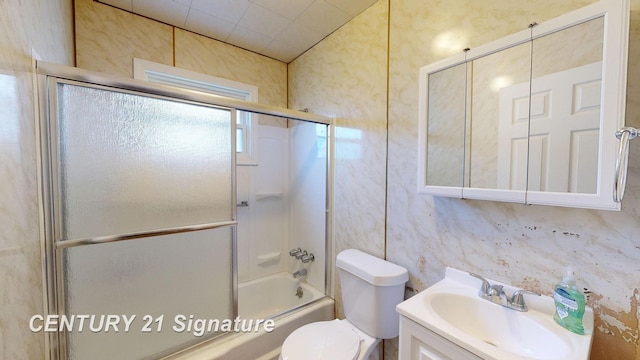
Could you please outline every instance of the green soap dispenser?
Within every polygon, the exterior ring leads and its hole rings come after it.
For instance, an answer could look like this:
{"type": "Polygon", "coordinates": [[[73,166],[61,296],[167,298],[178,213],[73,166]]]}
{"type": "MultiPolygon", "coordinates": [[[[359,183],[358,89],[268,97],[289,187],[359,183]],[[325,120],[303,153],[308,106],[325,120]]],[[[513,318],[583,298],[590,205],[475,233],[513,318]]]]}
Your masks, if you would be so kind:
{"type": "Polygon", "coordinates": [[[554,317],[555,322],[567,329],[577,334],[585,334],[583,323],[583,318],[585,310],[585,297],[583,293],[577,289],[574,274],[571,268],[568,267],[562,281],[555,286],[554,297],[556,311],[554,317]]]}

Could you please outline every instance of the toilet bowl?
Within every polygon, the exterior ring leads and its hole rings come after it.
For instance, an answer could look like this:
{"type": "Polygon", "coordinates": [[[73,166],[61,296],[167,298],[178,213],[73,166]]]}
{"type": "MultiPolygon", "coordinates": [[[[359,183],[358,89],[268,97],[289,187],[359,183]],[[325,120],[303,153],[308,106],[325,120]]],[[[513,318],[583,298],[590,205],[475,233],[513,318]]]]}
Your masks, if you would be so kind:
{"type": "Polygon", "coordinates": [[[380,340],[370,336],[361,331],[347,320],[336,320],[316,322],[301,327],[289,335],[282,346],[280,360],[312,359],[351,360],[374,360],[378,359],[376,347],[380,340]]]}
{"type": "Polygon", "coordinates": [[[302,326],[291,333],[282,345],[280,360],[378,360],[377,345],[381,339],[390,339],[399,335],[399,319],[395,309],[396,305],[403,301],[404,293],[404,285],[408,278],[407,270],[399,266],[357,250],[349,249],[338,254],[336,261],[341,284],[343,305],[346,319],[316,322],[302,326]]]}

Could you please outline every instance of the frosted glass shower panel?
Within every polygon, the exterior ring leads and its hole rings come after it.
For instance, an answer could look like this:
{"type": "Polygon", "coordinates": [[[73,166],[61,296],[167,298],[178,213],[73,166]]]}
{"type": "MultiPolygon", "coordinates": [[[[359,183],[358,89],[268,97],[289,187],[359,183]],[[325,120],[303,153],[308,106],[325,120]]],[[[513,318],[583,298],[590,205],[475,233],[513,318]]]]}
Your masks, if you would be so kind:
{"type": "MultiPolygon", "coordinates": [[[[300,121],[290,121],[290,186],[291,240],[293,244],[315,255],[314,264],[325,264],[326,259],[327,229],[327,213],[328,209],[327,196],[328,166],[328,140],[329,130],[327,125],[300,121]]],[[[311,270],[307,276],[307,282],[317,289],[323,289],[326,282],[324,269],[312,265],[311,270]]],[[[359,146],[357,143],[353,144],[353,137],[350,136],[337,140],[359,146]]]]}
{"type": "Polygon", "coordinates": [[[227,109],[138,94],[58,83],[58,159],[60,178],[62,225],[62,240],[131,233],[232,220],[232,186],[233,112],[227,109]]]}
{"type": "Polygon", "coordinates": [[[118,332],[102,330],[94,332],[88,328],[89,320],[84,331],[67,332],[67,347],[68,359],[117,359],[122,360],[154,357],[177,347],[183,348],[194,342],[213,337],[217,332],[187,327],[189,319],[233,320],[232,273],[232,227],[222,228],[120,242],[67,248],[63,250],[64,265],[66,314],[97,314],[93,330],[98,329],[100,315],[117,314],[132,319],[128,333],[124,331],[124,322],[120,322],[118,332]]]}

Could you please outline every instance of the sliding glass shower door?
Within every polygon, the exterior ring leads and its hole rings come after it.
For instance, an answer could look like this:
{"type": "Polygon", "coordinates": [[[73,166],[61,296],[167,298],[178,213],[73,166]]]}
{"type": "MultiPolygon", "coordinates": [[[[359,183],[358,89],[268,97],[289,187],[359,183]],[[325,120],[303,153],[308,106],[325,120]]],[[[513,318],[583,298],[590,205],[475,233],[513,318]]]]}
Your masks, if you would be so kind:
{"type": "Polygon", "coordinates": [[[134,91],[52,78],[48,80],[49,116],[43,123],[44,166],[45,206],[49,250],[55,263],[50,265],[55,296],[50,300],[59,315],[70,319],[88,316],[82,330],[78,325],[59,333],[57,352],[62,359],[139,359],[158,356],[217,335],[215,331],[195,332],[187,327],[189,319],[233,319],[236,314],[234,286],[235,202],[235,110],[206,104],[134,91]],[[106,327],[110,318],[113,326],[106,327]]]}

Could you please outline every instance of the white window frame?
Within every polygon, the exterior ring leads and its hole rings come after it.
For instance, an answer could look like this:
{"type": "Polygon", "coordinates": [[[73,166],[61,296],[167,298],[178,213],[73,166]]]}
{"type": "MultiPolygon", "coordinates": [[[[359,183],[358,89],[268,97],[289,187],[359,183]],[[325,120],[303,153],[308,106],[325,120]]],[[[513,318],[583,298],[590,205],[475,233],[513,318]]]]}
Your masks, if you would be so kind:
{"type": "MultiPolygon", "coordinates": [[[[258,87],[256,86],[200,73],[142,59],[133,58],[133,70],[134,78],[155,83],[194,90],[234,99],[258,103],[258,87]]],[[[244,135],[237,138],[237,142],[244,145],[242,151],[237,151],[236,165],[257,165],[257,157],[258,123],[258,116],[249,112],[237,111],[237,128],[244,135]]]]}

